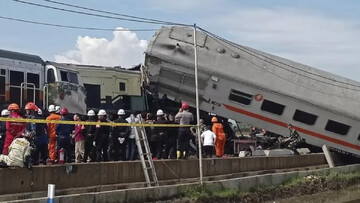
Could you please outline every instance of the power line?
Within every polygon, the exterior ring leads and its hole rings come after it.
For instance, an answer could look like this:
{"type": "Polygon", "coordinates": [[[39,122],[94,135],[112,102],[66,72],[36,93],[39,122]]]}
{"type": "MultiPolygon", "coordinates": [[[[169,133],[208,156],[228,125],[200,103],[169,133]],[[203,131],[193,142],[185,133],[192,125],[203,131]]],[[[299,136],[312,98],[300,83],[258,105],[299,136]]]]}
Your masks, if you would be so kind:
{"type": "MultiPolygon", "coordinates": [[[[62,5],[70,7],[77,8],[85,10],[98,12],[108,14],[125,17],[129,17],[130,18],[144,20],[168,24],[166,23],[171,23],[173,22],[169,22],[155,19],[139,17],[130,15],[123,14],[107,11],[97,9],[87,8],[89,7],[77,6],[77,5],[60,2],[55,1],[51,0],[42,0],[48,2],[55,4],[62,5]]],[[[175,24],[179,24],[177,23],[172,23],[175,24]]]]}
{"type": "Polygon", "coordinates": [[[256,52],[249,49],[240,45],[234,43],[223,38],[204,29],[199,27],[199,29],[207,34],[207,35],[212,36],[228,44],[233,47],[237,48],[246,53],[257,58],[270,64],[282,69],[293,73],[313,80],[330,85],[346,89],[352,90],[359,91],[359,89],[354,89],[342,86],[316,79],[312,77],[298,73],[298,72],[287,69],[279,65],[272,62],[273,61],[275,61],[282,65],[284,65],[302,72],[304,72],[310,75],[312,75],[328,80],[332,82],[335,82],[358,88],[360,88],[360,86],[349,83],[336,80],[337,79],[330,78],[317,74],[301,69],[277,60],[256,52]],[[259,55],[265,58],[262,58],[257,55],[259,55]]]}
{"type": "Polygon", "coordinates": [[[66,25],[56,24],[40,22],[36,21],[32,21],[16,18],[7,17],[3,16],[0,16],[0,19],[12,20],[13,21],[21,22],[33,24],[48,26],[64,28],[77,29],[87,30],[100,31],[135,31],[140,32],[145,31],[143,32],[150,31],[155,31],[159,29],[118,29],[104,28],[86,27],[76,26],[66,25]]]}
{"type": "Polygon", "coordinates": [[[16,2],[30,5],[35,6],[51,9],[56,10],[72,13],[73,13],[90,16],[97,17],[105,18],[110,19],[114,19],[119,20],[136,22],[143,23],[153,24],[172,25],[191,26],[193,25],[188,25],[179,23],[165,22],[156,22],[149,20],[142,20],[127,18],[110,16],[106,15],[97,14],[79,11],[69,9],[61,8],[50,6],[34,3],[24,1],[20,0],[10,0],[16,2]]]}

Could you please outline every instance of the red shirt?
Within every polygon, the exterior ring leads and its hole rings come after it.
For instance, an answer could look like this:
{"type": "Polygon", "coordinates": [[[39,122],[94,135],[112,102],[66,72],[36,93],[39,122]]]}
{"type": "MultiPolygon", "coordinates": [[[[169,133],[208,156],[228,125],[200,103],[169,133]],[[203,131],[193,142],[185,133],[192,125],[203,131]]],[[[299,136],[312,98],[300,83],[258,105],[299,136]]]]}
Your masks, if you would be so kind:
{"type": "Polygon", "coordinates": [[[75,126],[75,131],[74,138],[75,142],[77,142],[83,140],[84,140],[83,129],[83,125],[78,124],[76,125],[75,126]]]}

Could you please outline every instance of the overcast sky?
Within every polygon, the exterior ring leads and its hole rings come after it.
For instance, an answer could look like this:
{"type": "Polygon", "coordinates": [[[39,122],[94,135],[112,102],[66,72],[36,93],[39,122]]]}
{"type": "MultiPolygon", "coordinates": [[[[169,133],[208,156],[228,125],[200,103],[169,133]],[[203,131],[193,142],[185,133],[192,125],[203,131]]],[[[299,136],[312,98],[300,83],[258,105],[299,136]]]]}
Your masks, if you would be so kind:
{"type": "MultiPolygon", "coordinates": [[[[359,81],[360,80],[360,1],[354,0],[341,1],[337,0],[271,0],[254,0],[250,1],[232,0],[225,1],[203,0],[184,0],[180,1],[170,0],[145,0],[139,1],[129,0],[125,1],[113,0],[100,1],[96,0],[81,0],[77,1],[61,0],[61,2],[71,3],[82,6],[126,14],[190,24],[194,23],[231,41],[318,68],[359,81]]],[[[144,57],[143,53],[154,32],[116,32],[73,30],[21,23],[0,19],[0,49],[22,52],[39,55],[45,60],[98,65],[119,65],[125,67],[130,67],[139,63],[143,63],[144,57]]],[[[86,16],[41,8],[15,2],[11,0],[0,0],[0,16],[19,18],[28,20],[69,25],[108,28],[125,28],[129,29],[160,28],[159,25],[144,24],[86,16]]],[[[32,0],[32,2],[59,7],[59,5],[55,5],[42,0],[32,0]]]]}

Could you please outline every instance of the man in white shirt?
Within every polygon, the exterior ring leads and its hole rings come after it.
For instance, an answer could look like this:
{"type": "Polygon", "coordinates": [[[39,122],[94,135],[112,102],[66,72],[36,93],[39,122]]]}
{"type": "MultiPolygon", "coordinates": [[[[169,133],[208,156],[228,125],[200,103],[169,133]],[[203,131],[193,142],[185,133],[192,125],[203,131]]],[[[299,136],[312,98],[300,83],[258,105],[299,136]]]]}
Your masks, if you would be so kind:
{"type": "Polygon", "coordinates": [[[216,135],[211,131],[209,127],[204,128],[206,129],[201,135],[203,145],[204,157],[207,158],[212,158],[212,156],[214,148],[214,144],[216,140],[216,135]]]}
{"type": "MultiPolygon", "coordinates": [[[[129,138],[127,143],[126,152],[126,159],[132,161],[136,159],[137,155],[137,149],[135,137],[136,137],[135,131],[135,127],[133,126],[131,126],[130,130],[130,134],[128,138],[129,138]]],[[[134,113],[131,113],[130,117],[126,118],[126,121],[131,124],[134,123],[138,123],[138,119],[136,116],[136,112],[132,112],[134,113]]]]}

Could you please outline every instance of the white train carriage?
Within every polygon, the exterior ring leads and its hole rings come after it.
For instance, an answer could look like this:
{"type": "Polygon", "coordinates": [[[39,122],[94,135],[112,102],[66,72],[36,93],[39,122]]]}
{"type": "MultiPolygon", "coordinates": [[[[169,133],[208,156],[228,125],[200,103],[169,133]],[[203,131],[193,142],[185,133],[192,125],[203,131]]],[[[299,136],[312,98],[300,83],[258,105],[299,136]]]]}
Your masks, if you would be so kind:
{"type": "MultiPolygon", "coordinates": [[[[360,90],[360,83],[301,64],[226,41],[211,34],[198,31],[197,36],[200,109],[257,126],[282,135],[288,135],[287,123],[292,123],[307,143],[320,147],[325,144],[336,149],[360,156],[360,110],[359,106],[360,90]]],[[[194,57],[193,40],[193,29],[183,27],[164,27],[155,34],[146,51],[145,64],[148,68],[151,83],[150,87],[151,91],[157,91],[163,94],[167,94],[168,98],[179,101],[187,101],[195,107],[194,57]]]]}
{"type": "Polygon", "coordinates": [[[28,102],[33,102],[40,107],[44,109],[50,104],[53,104],[67,107],[71,113],[86,113],[84,88],[78,72],[60,67],[56,67],[50,64],[45,62],[38,56],[4,50],[0,50],[0,107],[5,108],[11,103],[16,103],[23,107],[28,102]]]}

